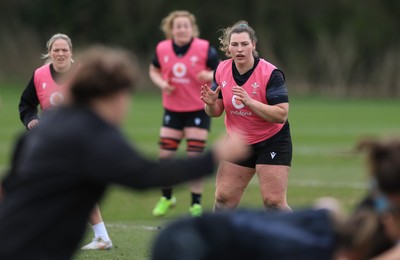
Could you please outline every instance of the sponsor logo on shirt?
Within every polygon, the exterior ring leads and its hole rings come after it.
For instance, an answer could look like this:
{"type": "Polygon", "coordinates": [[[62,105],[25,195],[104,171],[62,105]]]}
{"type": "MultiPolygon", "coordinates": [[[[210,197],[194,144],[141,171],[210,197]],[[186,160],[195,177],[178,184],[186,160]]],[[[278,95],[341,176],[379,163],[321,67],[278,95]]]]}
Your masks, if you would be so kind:
{"type": "Polygon", "coordinates": [[[184,77],[186,75],[187,71],[186,65],[184,64],[185,63],[179,62],[175,64],[174,63],[173,69],[173,73],[175,77],[180,78],[184,77]]]}
{"type": "Polygon", "coordinates": [[[47,83],[45,82],[42,83],[42,88],[45,89],[46,89],[47,85],[47,83]]]}
{"type": "Polygon", "coordinates": [[[60,105],[64,102],[64,98],[63,94],[62,94],[59,92],[55,92],[51,94],[50,99],[50,104],[55,107],[60,105]]]}
{"type": "Polygon", "coordinates": [[[247,117],[245,116],[252,116],[252,112],[248,111],[236,110],[231,110],[230,113],[232,115],[243,116],[247,117]]]}
{"type": "Polygon", "coordinates": [[[233,106],[237,109],[241,109],[245,106],[241,101],[237,100],[236,101],[236,97],[238,96],[234,95],[232,97],[232,102],[233,106]]]}

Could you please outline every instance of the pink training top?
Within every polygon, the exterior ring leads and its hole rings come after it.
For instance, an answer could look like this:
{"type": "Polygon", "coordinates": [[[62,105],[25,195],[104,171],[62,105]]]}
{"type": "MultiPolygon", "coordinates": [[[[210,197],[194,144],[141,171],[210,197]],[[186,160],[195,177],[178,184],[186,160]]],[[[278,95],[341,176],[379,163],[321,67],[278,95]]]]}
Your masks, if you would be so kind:
{"type": "Polygon", "coordinates": [[[65,98],[63,92],[64,85],[58,85],[54,80],[51,75],[50,64],[46,64],[36,70],[34,74],[34,82],[41,109],[44,111],[51,107],[55,107],[61,105],[64,101],[65,98]]]}
{"type": "MultiPolygon", "coordinates": [[[[233,59],[229,59],[220,63],[216,71],[216,83],[220,86],[223,97],[223,102],[225,110],[225,123],[228,134],[238,133],[242,135],[248,144],[254,144],[270,138],[280,131],[284,124],[274,123],[266,121],[258,116],[241,102],[236,100],[232,92],[232,88],[237,85],[233,77],[232,68],[233,59]]],[[[266,93],[266,87],[269,81],[272,72],[276,67],[263,59],[260,59],[259,63],[250,77],[242,87],[249,95],[252,98],[263,103],[267,104],[266,93]]]]}
{"type": "Polygon", "coordinates": [[[164,40],[159,43],[156,48],[156,52],[161,68],[162,77],[169,82],[169,84],[175,87],[175,90],[169,95],[163,92],[163,106],[167,109],[176,112],[189,112],[201,110],[204,108],[204,104],[199,97],[201,86],[211,82],[200,81],[198,78],[198,73],[204,70],[209,70],[206,65],[208,56],[209,42],[205,40],[194,38],[187,52],[184,56],[178,58],[173,49],[173,44],[172,40],[164,40]]]}

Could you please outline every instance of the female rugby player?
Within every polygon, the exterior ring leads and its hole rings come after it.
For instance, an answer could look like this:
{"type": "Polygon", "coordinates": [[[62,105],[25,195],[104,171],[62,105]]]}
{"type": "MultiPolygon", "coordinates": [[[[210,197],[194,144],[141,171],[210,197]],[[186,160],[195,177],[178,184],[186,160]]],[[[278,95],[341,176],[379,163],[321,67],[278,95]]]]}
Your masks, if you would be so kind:
{"type": "MultiPolygon", "coordinates": [[[[167,39],[160,42],[156,48],[156,54],[149,69],[150,78],[162,91],[164,113],[160,136],[160,159],[166,159],[174,156],[182,139],[187,139],[187,156],[197,156],[201,154],[205,147],[210,127],[210,119],[204,111],[202,102],[198,98],[200,87],[204,84],[212,81],[213,73],[219,62],[217,51],[205,40],[198,38],[199,32],[194,15],[186,11],[174,11],[162,20],[162,29],[167,39]]],[[[153,210],[153,216],[163,216],[177,202],[170,187],[165,187],[162,191],[162,196],[153,210]]],[[[202,214],[201,197],[203,189],[201,179],[190,183],[192,199],[190,210],[191,216],[198,216],[202,214]]]]}
{"type": "Polygon", "coordinates": [[[234,138],[215,145],[212,151],[198,157],[156,162],[147,159],[140,155],[123,136],[119,129],[129,109],[137,71],[129,58],[130,54],[125,51],[101,47],[93,47],[80,56],[83,63],[71,82],[71,102],[43,116],[39,126],[32,131],[28,131],[19,142],[14,154],[10,171],[3,183],[7,194],[0,206],[0,259],[71,259],[74,252],[83,236],[87,220],[94,206],[103,196],[110,185],[115,184],[141,190],[174,185],[209,175],[213,173],[216,162],[223,158],[227,160],[237,159],[246,155],[246,147],[234,138]],[[54,228],[54,224],[61,224],[58,229],[54,228]]]}
{"type": "Polygon", "coordinates": [[[202,86],[201,97],[205,104],[205,112],[212,117],[220,117],[225,110],[225,123],[228,134],[239,133],[245,137],[247,144],[251,146],[253,154],[248,160],[238,162],[221,161],[216,179],[216,194],[214,210],[233,209],[238,205],[245,189],[255,173],[257,173],[263,201],[266,209],[273,209],[290,210],[286,198],[288,177],[292,156],[292,145],[288,119],[289,106],[287,89],[283,72],[278,69],[272,64],[259,57],[256,48],[257,39],[255,32],[246,21],[239,21],[231,27],[226,28],[220,38],[221,50],[225,52],[229,59],[221,62],[215,72],[214,83],[214,90],[206,85],[202,86]]]}
{"type": "MultiPolygon", "coordinates": [[[[66,96],[65,86],[76,69],[73,65],[72,52],[72,41],[67,35],[58,33],[52,36],[46,44],[47,49],[47,53],[42,56],[46,60],[46,64],[35,70],[34,74],[22,94],[19,105],[19,111],[21,120],[29,131],[39,124],[38,109],[36,108],[40,105],[41,110],[45,111],[51,108],[56,107],[65,102],[66,96]]],[[[100,213],[98,206],[96,206],[93,211],[90,220],[95,237],[91,243],[81,249],[108,249],[112,248],[112,243],[109,237],[100,213]]]]}

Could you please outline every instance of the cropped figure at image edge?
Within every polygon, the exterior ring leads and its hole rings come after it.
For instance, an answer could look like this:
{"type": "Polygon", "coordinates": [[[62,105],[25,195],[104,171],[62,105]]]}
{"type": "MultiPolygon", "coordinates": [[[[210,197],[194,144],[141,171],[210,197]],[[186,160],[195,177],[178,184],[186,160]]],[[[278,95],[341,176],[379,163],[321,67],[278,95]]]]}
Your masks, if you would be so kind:
{"type": "MultiPolygon", "coordinates": [[[[46,44],[48,52],[42,56],[46,60],[45,64],[36,70],[24,91],[21,97],[19,107],[20,117],[22,122],[28,130],[31,130],[40,123],[37,106],[39,105],[43,113],[54,108],[68,101],[68,93],[65,89],[70,79],[79,67],[79,65],[74,65],[72,57],[72,41],[67,35],[58,33],[52,36],[46,44]]],[[[112,249],[112,242],[109,236],[102,218],[99,207],[96,204],[90,217],[90,222],[94,233],[94,237],[92,242],[81,249],[112,249]]]]}
{"type": "Polygon", "coordinates": [[[239,139],[222,141],[216,144],[212,150],[199,157],[179,159],[157,162],[143,158],[123,137],[119,129],[129,109],[137,69],[129,58],[130,54],[125,51],[97,46],[90,48],[77,59],[81,66],[74,76],[68,88],[72,101],[43,115],[39,125],[32,130],[25,133],[19,140],[13,155],[11,168],[2,183],[6,194],[0,206],[0,259],[71,259],[83,236],[87,221],[95,205],[102,198],[109,184],[117,184],[136,189],[160,188],[185,182],[212,174],[216,163],[219,159],[232,160],[246,157],[246,146],[241,143],[239,139]],[[58,223],[62,223],[57,230],[53,227],[58,223]]]}

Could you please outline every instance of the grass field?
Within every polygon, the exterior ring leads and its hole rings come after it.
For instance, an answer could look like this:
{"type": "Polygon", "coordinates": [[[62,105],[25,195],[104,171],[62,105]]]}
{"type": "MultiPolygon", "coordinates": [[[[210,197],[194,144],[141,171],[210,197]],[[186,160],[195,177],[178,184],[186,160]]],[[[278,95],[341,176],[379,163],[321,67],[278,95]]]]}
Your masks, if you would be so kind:
{"type": "MultiPolygon", "coordinates": [[[[399,133],[400,128],[399,113],[399,100],[340,100],[320,98],[291,97],[290,119],[294,148],[294,159],[289,181],[288,200],[293,209],[309,206],[316,198],[323,196],[334,196],[342,202],[346,209],[350,209],[363,194],[366,186],[365,169],[362,157],[353,153],[353,147],[362,136],[384,136],[399,133]]],[[[116,248],[106,252],[78,252],[75,259],[148,259],[151,242],[157,233],[156,227],[188,213],[189,197],[186,187],[182,186],[177,188],[178,205],[165,219],[156,219],[151,216],[152,207],[159,197],[158,190],[139,193],[119,187],[111,187],[101,205],[103,216],[116,248]]],[[[124,127],[127,137],[148,156],[156,158],[158,135],[162,112],[159,95],[140,93],[135,96],[132,111],[124,127]]],[[[24,130],[18,118],[17,105],[21,88],[1,86],[0,93],[0,171],[4,171],[7,167],[11,150],[15,137],[24,130]]],[[[261,208],[262,206],[256,178],[248,187],[240,207],[261,208]]],[[[204,196],[204,205],[207,210],[212,208],[214,188],[213,178],[206,181],[204,196]]],[[[211,141],[224,132],[223,119],[215,119],[213,123],[211,141]]],[[[91,230],[89,229],[84,242],[91,240],[91,230]]]]}

